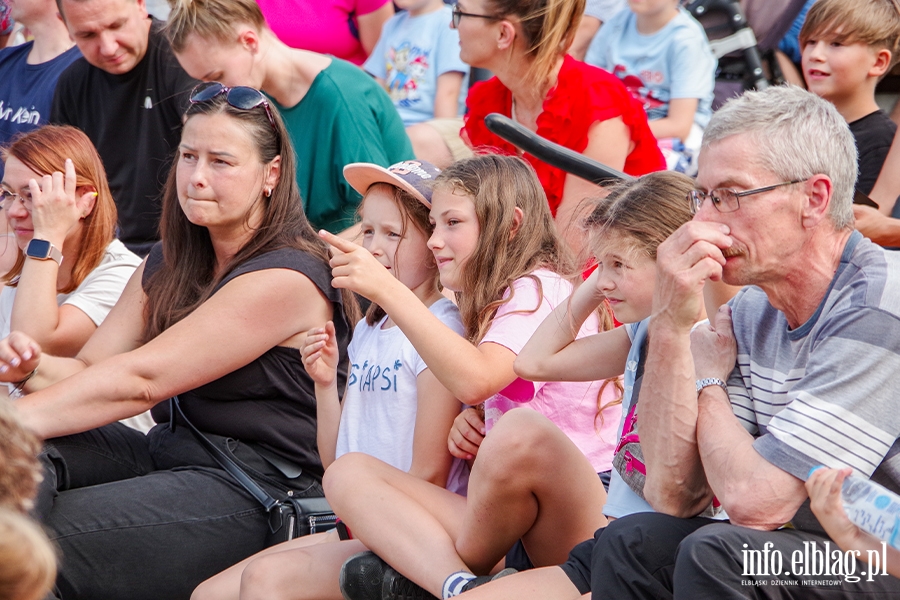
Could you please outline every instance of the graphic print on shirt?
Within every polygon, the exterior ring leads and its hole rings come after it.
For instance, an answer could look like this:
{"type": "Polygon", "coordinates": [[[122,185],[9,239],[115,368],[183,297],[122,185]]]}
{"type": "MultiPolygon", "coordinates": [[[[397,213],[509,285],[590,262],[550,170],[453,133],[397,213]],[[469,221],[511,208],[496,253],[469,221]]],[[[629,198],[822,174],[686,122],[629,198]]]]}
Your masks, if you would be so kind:
{"type": "Polygon", "coordinates": [[[647,87],[648,82],[650,84],[660,85],[664,83],[665,77],[661,71],[644,70],[639,75],[629,74],[625,65],[618,64],[613,68],[613,73],[621,80],[632,96],[641,102],[649,119],[660,118],[651,116],[652,112],[662,107],[666,107],[667,102],[661,99],[657,98],[653,89],[647,87]]]}
{"type": "Polygon", "coordinates": [[[15,107],[7,105],[0,99],[0,120],[8,121],[19,124],[30,124],[37,125],[40,120],[40,114],[32,104],[31,110],[23,106],[15,107]]]}
{"type": "Polygon", "coordinates": [[[403,363],[399,359],[385,365],[372,363],[367,360],[361,365],[355,363],[351,364],[348,385],[349,389],[356,386],[360,392],[369,391],[390,391],[397,392],[397,371],[403,367],[403,363]]]}
{"type": "Polygon", "coordinates": [[[389,50],[386,68],[387,73],[386,80],[388,91],[392,100],[397,106],[409,108],[422,98],[419,91],[429,66],[429,51],[407,42],[403,42],[400,46],[389,50]]]}

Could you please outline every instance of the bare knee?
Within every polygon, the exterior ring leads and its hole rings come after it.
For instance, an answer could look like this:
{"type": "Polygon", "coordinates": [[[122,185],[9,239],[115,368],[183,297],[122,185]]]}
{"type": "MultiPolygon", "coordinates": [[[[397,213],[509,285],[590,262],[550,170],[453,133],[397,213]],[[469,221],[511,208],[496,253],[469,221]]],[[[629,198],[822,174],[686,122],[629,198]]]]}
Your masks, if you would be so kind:
{"type": "Polygon", "coordinates": [[[262,556],[250,562],[244,569],[241,576],[240,591],[240,598],[246,600],[276,600],[281,597],[286,597],[283,592],[284,586],[282,580],[287,568],[288,572],[292,572],[295,565],[287,566],[283,558],[280,554],[275,554],[262,556]]]}
{"type": "Polygon", "coordinates": [[[220,597],[215,591],[215,586],[212,582],[212,580],[207,580],[202,583],[192,592],[190,600],[213,600],[218,597],[220,597]]]}
{"type": "Polygon", "coordinates": [[[329,466],[324,475],[322,484],[326,496],[334,509],[337,510],[341,503],[342,499],[351,498],[358,495],[360,486],[366,486],[363,482],[371,477],[376,476],[381,472],[384,463],[366,454],[353,452],[342,456],[329,466]]]}
{"type": "Polygon", "coordinates": [[[503,415],[482,443],[475,464],[483,473],[493,479],[515,479],[537,467],[548,460],[553,461],[552,444],[548,445],[556,436],[564,436],[549,419],[533,410],[525,408],[517,408],[503,415]]]}

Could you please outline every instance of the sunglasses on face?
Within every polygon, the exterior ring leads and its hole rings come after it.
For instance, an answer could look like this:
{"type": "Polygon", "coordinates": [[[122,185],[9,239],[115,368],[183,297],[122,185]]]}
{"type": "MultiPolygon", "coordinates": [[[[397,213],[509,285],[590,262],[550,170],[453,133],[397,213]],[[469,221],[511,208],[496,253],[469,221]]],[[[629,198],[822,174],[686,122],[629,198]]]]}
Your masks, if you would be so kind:
{"type": "Polygon", "coordinates": [[[261,105],[265,110],[273,130],[278,131],[269,103],[264,94],[255,88],[243,86],[228,87],[219,82],[207,82],[197,85],[192,91],[190,97],[191,105],[210,101],[220,95],[225,94],[226,101],[230,106],[242,110],[251,110],[261,105]]]}

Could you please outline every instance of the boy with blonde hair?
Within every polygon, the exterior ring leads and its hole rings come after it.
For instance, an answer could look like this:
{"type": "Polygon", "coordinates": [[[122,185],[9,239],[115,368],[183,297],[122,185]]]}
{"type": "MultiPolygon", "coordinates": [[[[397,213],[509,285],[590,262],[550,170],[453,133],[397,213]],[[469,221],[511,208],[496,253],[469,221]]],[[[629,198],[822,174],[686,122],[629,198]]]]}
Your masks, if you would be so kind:
{"type": "Polygon", "coordinates": [[[810,9],[800,33],[803,75],[809,90],[832,103],[848,123],[854,136],[859,154],[859,175],[856,186],[857,191],[868,194],[874,185],[896,132],[896,126],[875,102],[875,85],[900,60],[900,10],[895,0],[818,0],[810,9]]]}

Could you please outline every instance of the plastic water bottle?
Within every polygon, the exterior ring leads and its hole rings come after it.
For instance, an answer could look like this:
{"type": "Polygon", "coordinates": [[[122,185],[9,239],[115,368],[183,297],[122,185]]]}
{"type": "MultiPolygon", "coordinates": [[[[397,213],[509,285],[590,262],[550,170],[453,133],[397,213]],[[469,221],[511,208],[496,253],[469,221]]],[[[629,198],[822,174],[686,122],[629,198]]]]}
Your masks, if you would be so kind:
{"type": "MultiPolygon", "coordinates": [[[[900,550],[900,496],[880,485],[870,480],[851,475],[846,477],[842,485],[841,495],[844,509],[849,519],[861,529],[884,541],[894,548],[900,550]]],[[[810,474],[816,469],[822,467],[815,467],[810,474]]]]}

